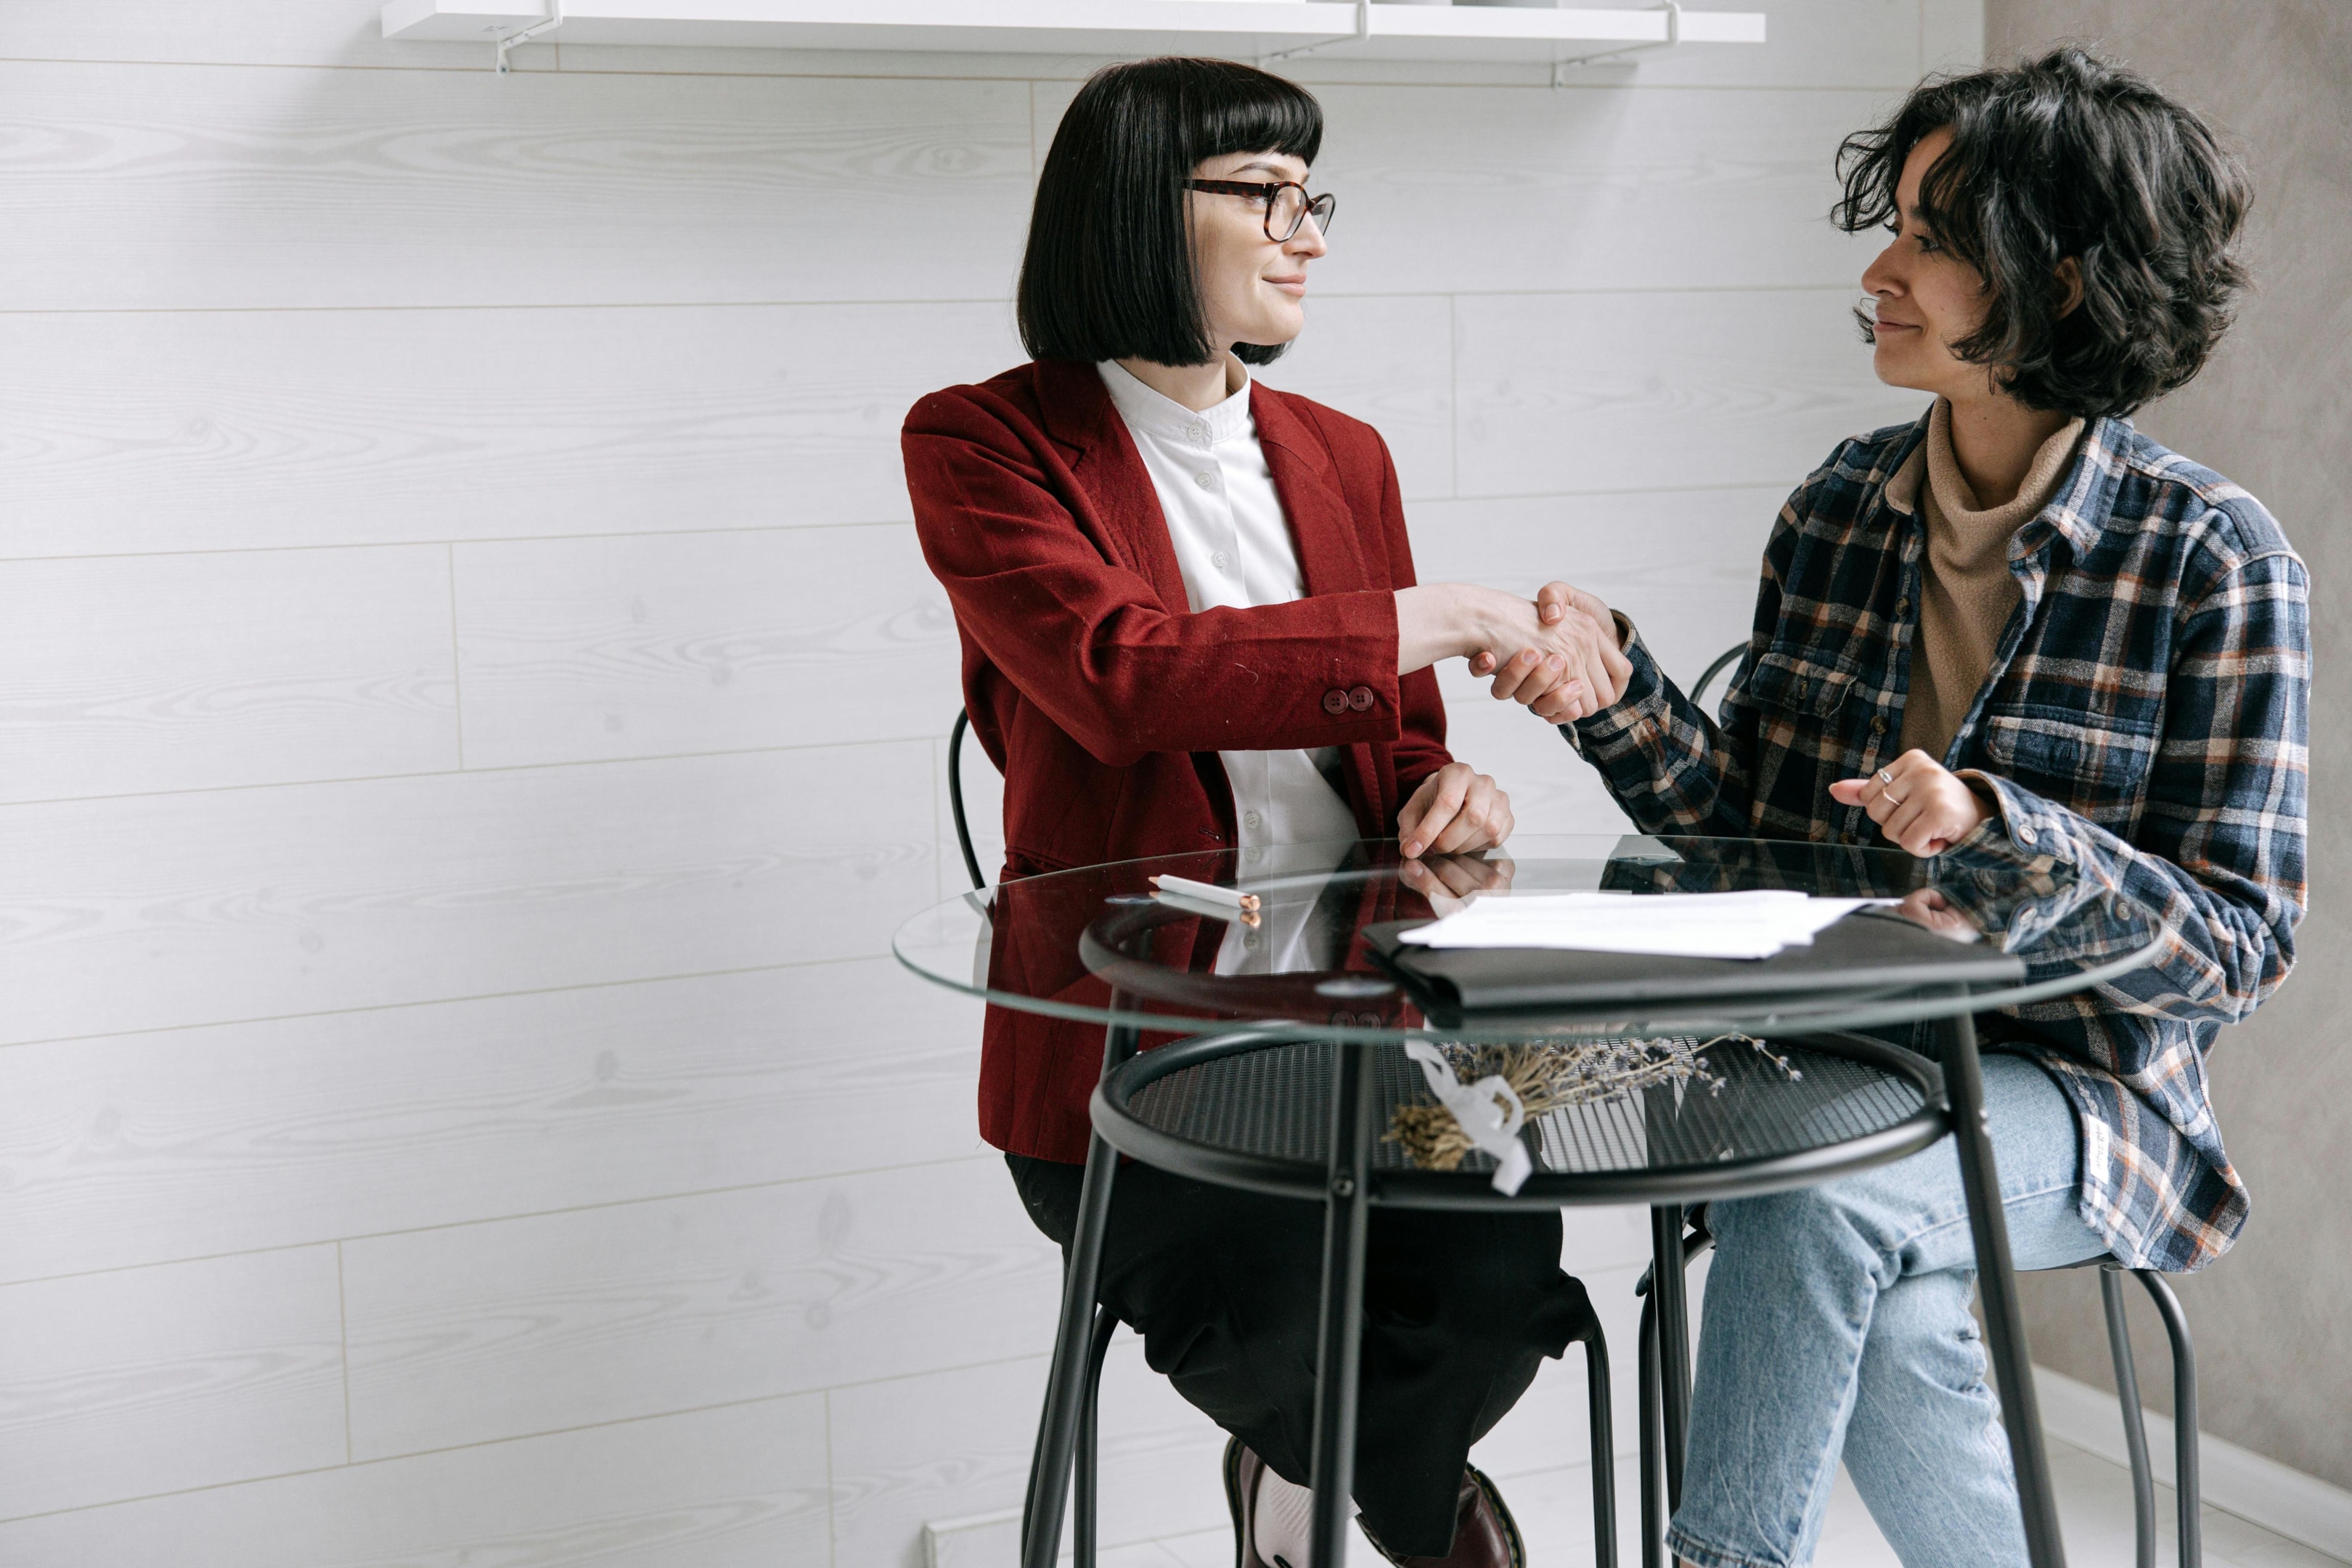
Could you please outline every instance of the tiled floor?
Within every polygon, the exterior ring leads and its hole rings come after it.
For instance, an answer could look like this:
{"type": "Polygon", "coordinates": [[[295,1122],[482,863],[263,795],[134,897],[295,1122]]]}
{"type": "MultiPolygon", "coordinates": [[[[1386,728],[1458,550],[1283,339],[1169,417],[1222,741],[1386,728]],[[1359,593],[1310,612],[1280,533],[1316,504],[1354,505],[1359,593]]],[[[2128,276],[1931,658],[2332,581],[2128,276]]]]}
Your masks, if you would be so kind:
{"type": "MultiPolygon", "coordinates": [[[[2050,1451],[2072,1568],[2124,1568],[2134,1561],[2132,1502],[2128,1473],[2107,1460],[2053,1439],[2050,1451]]],[[[1538,1568],[1589,1568],[1592,1556],[1584,1469],[1580,1467],[1510,1478],[1507,1489],[1528,1542],[1530,1561],[1538,1568]]],[[[2347,1568],[2333,1559],[2209,1506],[2204,1510],[2204,1560],[2210,1568],[2347,1568]]],[[[1842,1472],[1816,1568],[1896,1568],[1896,1561],[1842,1472]]],[[[1230,1530],[1217,1530],[1123,1546],[1101,1554],[1101,1568],[1233,1568],[1233,1541],[1230,1530]]],[[[2163,1539],[2158,1562],[2173,1563],[2172,1494],[2166,1489],[2158,1494],[2163,1539]]],[[[1637,1509],[1638,1480],[1629,1462],[1620,1465],[1620,1507],[1631,1514],[1637,1509]]],[[[1349,1568],[1382,1568],[1359,1536],[1352,1543],[1349,1568]]],[[[1630,1566],[1639,1559],[1631,1536],[1621,1541],[1620,1562],[1630,1566]]]]}

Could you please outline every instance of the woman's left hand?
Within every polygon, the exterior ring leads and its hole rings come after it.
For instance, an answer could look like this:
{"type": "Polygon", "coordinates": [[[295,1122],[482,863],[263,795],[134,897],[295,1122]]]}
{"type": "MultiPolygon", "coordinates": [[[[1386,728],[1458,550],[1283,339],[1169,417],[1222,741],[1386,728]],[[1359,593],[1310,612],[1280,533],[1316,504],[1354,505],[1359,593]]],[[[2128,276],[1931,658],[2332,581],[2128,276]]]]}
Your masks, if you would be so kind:
{"type": "Polygon", "coordinates": [[[1515,877],[1515,863],[1507,858],[1487,858],[1484,855],[1445,856],[1432,854],[1425,859],[1408,860],[1400,869],[1400,879],[1409,889],[1424,896],[1433,914],[1442,917],[1464,907],[1480,892],[1509,890],[1515,877]]]}
{"type": "Polygon", "coordinates": [[[1920,749],[1906,752],[1870,777],[1833,782],[1829,787],[1832,797],[1844,805],[1862,805],[1885,836],[1914,857],[1926,858],[1939,854],[1992,816],[1992,809],[1970,786],[1920,749]]]}
{"type": "Polygon", "coordinates": [[[1426,853],[1456,854],[1499,846],[1515,826],[1507,797],[1491,777],[1478,773],[1465,763],[1451,763],[1425,779],[1399,814],[1399,837],[1404,856],[1410,859],[1426,853]]]}

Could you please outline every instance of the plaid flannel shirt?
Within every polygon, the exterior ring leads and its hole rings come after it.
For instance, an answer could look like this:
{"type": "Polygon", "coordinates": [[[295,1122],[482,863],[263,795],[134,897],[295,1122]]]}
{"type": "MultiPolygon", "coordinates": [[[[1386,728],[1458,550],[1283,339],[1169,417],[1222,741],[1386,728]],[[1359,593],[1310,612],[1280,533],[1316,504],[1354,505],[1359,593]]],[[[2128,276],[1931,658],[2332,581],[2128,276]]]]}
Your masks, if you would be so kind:
{"type": "MultiPolygon", "coordinates": [[[[2231,1245],[2249,1213],[2246,1188],[2227,1157],[2208,1095],[2204,1057],[2222,1025],[2245,1017],[2285,977],[2305,900],[2308,576],[2272,516],[2245,491],[2110,417],[2094,422],[2052,499],[2013,538],[2007,557],[2023,596],[1943,763],[1991,793],[1999,812],[1940,857],[1938,878],[2063,867],[2159,917],[2167,943],[2157,963],[2089,994],[1979,1018],[1987,1045],[2028,1053],[2052,1073],[2073,1104],[2082,1136],[2082,1214],[2127,1265],[2178,1270],[2199,1268],[2231,1245]]],[[[1766,551],[1752,637],[1717,717],[1710,719],[1664,676],[1629,624],[1623,632],[1634,673],[1619,704],[1561,730],[1601,772],[1615,798],[1644,831],[1884,844],[1864,810],[1833,803],[1828,784],[1870,773],[1898,754],[1903,703],[1917,627],[1926,530],[1916,503],[1927,419],[1845,441],[1785,504],[1766,551]]]]}

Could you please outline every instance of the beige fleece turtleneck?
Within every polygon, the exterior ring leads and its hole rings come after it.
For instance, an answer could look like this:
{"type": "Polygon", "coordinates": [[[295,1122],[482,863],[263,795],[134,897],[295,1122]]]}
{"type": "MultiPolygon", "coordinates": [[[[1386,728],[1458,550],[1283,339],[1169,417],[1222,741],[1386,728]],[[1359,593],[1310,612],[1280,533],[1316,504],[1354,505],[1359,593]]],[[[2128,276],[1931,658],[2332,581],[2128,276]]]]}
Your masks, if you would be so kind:
{"type": "Polygon", "coordinates": [[[2009,542],[2047,503],[2074,453],[2085,422],[2074,418],[2045,440],[2013,499],[2000,507],[1981,510],[1952,452],[1949,402],[1939,397],[1933,409],[1927,440],[1895,481],[1916,492],[1927,531],[1917,633],[1914,643],[1900,737],[1900,750],[1921,749],[1941,761],[1989,674],[2006,624],[2022,596],[2006,559],[2009,542]]]}

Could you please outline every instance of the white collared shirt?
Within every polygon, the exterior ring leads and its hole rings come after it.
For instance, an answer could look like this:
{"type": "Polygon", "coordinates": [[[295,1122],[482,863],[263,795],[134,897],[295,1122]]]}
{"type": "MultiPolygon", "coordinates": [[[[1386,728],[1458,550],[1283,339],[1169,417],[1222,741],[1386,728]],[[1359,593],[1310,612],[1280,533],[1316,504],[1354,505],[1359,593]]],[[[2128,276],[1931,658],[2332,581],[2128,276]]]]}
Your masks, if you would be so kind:
{"type": "MultiPolygon", "coordinates": [[[[1153,390],[1115,362],[1102,362],[1097,369],[1142,458],[1160,501],[1192,613],[1217,607],[1255,607],[1293,602],[1306,595],[1303,575],[1250,408],[1249,380],[1221,404],[1197,413],[1153,390]]],[[[1244,862],[1261,861],[1267,846],[1354,838],[1359,835],[1353,812],[1335,782],[1341,761],[1338,747],[1315,750],[1220,752],[1232,788],[1244,862]]]]}

